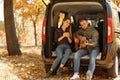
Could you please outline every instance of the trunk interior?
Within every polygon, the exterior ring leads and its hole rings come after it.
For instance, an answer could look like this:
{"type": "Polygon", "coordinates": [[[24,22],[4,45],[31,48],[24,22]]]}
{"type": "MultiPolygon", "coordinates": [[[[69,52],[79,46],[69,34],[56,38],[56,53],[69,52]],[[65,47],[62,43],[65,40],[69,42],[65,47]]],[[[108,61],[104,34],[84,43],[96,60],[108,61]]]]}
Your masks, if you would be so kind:
{"type": "MultiPolygon", "coordinates": [[[[65,17],[69,17],[71,19],[72,23],[71,22],[72,29],[72,33],[73,35],[75,31],[76,32],[79,28],[79,24],[78,21],[80,18],[84,18],[88,19],[90,26],[91,27],[93,27],[98,30],[99,34],[99,40],[100,54],[101,52],[100,56],[97,58],[101,59],[101,54],[103,55],[104,51],[104,46],[103,46],[105,39],[104,41],[104,37],[103,39],[105,32],[104,34],[105,21],[106,17],[106,13],[104,9],[105,9],[103,5],[100,4],[102,3],[96,2],[61,2],[54,4],[51,9],[51,11],[49,15],[50,17],[50,21],[48,23],[49,25],[47,26],[50,26],[48,31],[48,35],[50,36],[48,40],[46,41],[49,42],[47,49],[49,54],[51,54],[53,56],[55,51],[56,45],[54,42],[54,32],[56,28],[60,27],[61,23],[62,23],[62,19],[65,17]]],[[[74,53],[75,50],[74,49],[74,42],[71,46],[71,47],[74,53]]]]}

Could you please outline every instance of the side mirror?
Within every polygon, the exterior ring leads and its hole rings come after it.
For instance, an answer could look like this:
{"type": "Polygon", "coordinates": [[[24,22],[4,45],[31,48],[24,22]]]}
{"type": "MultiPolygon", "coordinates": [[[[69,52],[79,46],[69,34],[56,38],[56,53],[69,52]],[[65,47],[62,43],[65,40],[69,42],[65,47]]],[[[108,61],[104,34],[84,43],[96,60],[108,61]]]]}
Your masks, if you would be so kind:
{"type": "Polygon", "coordinates": [[[46,7],[50,2],[50,0],[42,0],[42,1],[45,5],[46,7]]]}

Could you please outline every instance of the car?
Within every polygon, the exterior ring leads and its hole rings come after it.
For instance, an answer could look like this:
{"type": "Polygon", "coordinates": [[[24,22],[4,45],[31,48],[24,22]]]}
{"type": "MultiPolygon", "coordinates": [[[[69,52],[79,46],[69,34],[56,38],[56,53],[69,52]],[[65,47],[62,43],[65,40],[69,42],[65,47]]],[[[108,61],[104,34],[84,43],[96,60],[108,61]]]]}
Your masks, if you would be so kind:
{"type": "MultiPolygon", "coordinates": [[[[111,57],[111,63],[114,63],[112,64],[106,63],[105,65],[96,63],[96,67],[97,66],[103,67],[107,69],[110,76],[114,77],[118,75],[119,67],[119,61],[118,63],[120,56],[120,44],[117,43],[120,43],[120,10],[112,1],[108,0],[50,0],[50,3],[47,4],[45,1],[46,0],[42,0],[45,5],[46,5],[46,9],[43,22],[42,29],[42,53],[46,69],[47,72],[47,70],[48,64],[52,64],[55,58],[56,57],[55,52],[56,45],[54,41],[54,35],[55,29],[60,27],[62,20],[64,17],[68,17],[70,18],[72,23],[71,24],[72,28],[71,29],[73,35],[80,27],[78,21],[81,18],[85,18],[89,21],[90,27],[94,27],[99,33],[99,44],[100,50],[99,54],[96,59],[98,61],[104,61],[106,58],[111,57]]],[[[87,65],[89,64],[84,62],[90,58],[87,56],[81,58],[83,62],[82,62],[83,66],[87,65]]],[[[74,49],[74,44],[73,42],[71,46],[73,53],[76,51],[74,49]]],[[[71,60],[73,55],[73,54],[70,57],[71,60]]]]}

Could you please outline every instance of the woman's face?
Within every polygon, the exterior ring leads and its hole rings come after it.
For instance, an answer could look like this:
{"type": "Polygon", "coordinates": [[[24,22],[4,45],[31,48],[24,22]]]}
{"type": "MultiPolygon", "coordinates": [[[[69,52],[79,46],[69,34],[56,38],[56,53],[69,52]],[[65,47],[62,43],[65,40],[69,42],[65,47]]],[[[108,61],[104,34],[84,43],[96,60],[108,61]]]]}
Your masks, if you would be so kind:
{"type": "Polygon", "coordinates": [[[71,21],[68,19],[64,21],[63,22],[63,27],[64,25],[67,29],[70,25],[71,21]]]}
{"type": "Polygon", "coordinates": [[[86,29],[88,26],[88,22],[85,20],[84,20],[80,22],[81,27],[84,29],[86,29]]]}

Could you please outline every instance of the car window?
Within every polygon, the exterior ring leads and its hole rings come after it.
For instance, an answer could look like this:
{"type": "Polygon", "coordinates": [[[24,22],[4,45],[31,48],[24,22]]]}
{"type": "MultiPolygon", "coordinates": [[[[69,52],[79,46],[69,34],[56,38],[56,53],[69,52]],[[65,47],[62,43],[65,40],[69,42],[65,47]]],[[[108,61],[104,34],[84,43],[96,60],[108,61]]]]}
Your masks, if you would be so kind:
{"type": "Polygon", "coordinates": [[[71,23],[74,23],[74,19],[72,15],[70,18],[71,19],[71,23]]]}
{"type": "Polygon", "coordinates": [[[65,16],[65,13],[60,12],[59,15],[58,26],[58,28],[60,28],[60,24],[61,25],[63,20],[65,16]]]}
{"type": "Polygon", "coordinates": [[[93,27],[101,27],[97,25],[99,24],[97,23],[101,22],[99,18],[94,18],[96,19],[89,19],[88,21],[90,26],[93,27]]]}

